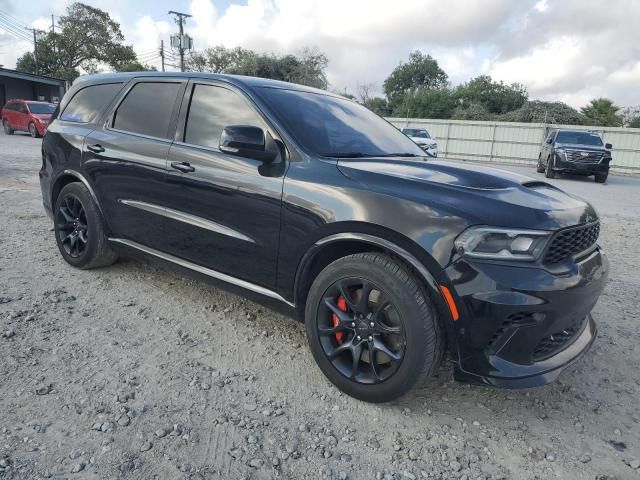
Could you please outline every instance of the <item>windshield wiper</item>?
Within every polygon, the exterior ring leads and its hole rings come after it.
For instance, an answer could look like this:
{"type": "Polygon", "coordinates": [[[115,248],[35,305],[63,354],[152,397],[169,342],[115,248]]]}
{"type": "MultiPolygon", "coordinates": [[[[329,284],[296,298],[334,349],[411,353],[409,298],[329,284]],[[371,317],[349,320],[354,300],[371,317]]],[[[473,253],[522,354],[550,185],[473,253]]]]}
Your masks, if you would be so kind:
{"type": "Polygon", "coordinates": [[[340,158],[365,158],[388,157],[416,157],[420,156],[415,154],[409,153],[386,153],[376,154],[360,152],[333,152],[329,153],[321,153],[320,155],[325,157],[340,158]]]}

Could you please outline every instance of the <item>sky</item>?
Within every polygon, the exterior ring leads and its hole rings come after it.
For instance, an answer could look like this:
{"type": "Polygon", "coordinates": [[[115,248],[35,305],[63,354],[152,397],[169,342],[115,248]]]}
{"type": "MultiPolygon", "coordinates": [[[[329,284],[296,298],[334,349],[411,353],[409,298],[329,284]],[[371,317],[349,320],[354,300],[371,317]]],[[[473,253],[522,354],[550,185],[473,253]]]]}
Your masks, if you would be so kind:
{"type": "MultiPolygon", "coordinates": [[[[216,45],[239,46],[264,52],[297,53],[305,47],[317,48],[329,57],[328,78],[332,89],[356,93],[357,84],[373,84],[375,91],[381,93],[382,83],[392,70],[414,50],[431,54],[448,74],[453,86],[484,73],[508,83],[519,82],[527,86],[531,99],[562,101],[578,109],[594,97],[607,97],[622,106],[640,105],[640,0],[513,0],[171,0],[84,0],[89,4],[108,11],[121,25],[127,43],[133,45],[141,60],[159,66],[158,47],[162,38],[166,43],[176,27],[167,11],[176,10],[194,15],[186,22],[186,31],[193,37],[196,50],[216,45]]],[[[47,29],[51,27],[51,15],[60,16],[70,2],[62,0],[0,0],[0,18],[12,24],[47,29]]],[[[0,25],[0,64],[12,69],[18,56],[33,48],[20,33],[3,30],[0,25]]]]}

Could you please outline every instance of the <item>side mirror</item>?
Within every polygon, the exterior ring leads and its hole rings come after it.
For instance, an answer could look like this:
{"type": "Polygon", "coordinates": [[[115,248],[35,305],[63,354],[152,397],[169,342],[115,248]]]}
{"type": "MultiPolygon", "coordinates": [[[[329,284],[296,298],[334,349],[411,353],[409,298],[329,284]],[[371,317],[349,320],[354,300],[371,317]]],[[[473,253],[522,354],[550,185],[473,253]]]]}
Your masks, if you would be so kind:
{"type": "Polygon", "coordinates": [[[551,144],[553,143],[553,139],[551,138],[547,139],[546,142],[547,144],[551,144]]]}
{"type": "Polygon", "coordinates": [[[611,143],[606,143],[605,146],[605,148],[611,150],[613,147],[611,143]]]}
{"type": "Polygon", "coordinates": [[[264,131],[259,127],[247,125],[232,125],[224,128],[221,135],[219,146],[220,150],[226,153],[243,157],[256,159],[265,162],[272,162],[277,156],[278,152],[273,140],[270,136],[266,137],[264,131]]]}

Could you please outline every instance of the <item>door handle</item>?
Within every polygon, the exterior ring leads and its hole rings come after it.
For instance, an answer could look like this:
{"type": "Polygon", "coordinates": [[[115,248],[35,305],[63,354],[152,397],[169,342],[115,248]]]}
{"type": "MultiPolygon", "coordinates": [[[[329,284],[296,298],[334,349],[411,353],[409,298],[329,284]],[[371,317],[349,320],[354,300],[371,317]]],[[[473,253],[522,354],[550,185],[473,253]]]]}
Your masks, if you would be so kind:
{"type": "Polygon", "coordinates": [[[104,147],[103,147],[99,144],[96,144],[92,145],[88,145],[87,148],[90,151],[96,153],[101,153],[105,151],[104,147]]]}
{"type": "Polygon", "coordinates": [[[195,170],[196,169],[187,162],[171,162],[171,167],[181,172],[185,173],[194,172],[195,170]]]}

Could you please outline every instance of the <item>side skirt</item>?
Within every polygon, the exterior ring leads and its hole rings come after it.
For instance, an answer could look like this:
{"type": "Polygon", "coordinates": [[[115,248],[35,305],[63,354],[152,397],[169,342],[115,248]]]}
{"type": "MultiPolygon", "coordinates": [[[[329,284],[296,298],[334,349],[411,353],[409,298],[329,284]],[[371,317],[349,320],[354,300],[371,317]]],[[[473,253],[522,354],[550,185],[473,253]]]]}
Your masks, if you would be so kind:
{"type": "Polygon", "coordinates": [[[242,288],[285,304],[291,308],[295,308],[295,304],[286,300],[286,299],[277,293],[264,287],[249,282],[188,261],[164,252],[159,251],[130,240],[118,238],[109,238],[109,241],[118,244],[135,249],[139,251],[152,256],[206,276],[216,280],[224,282],[237,287],[242,288]]]}

